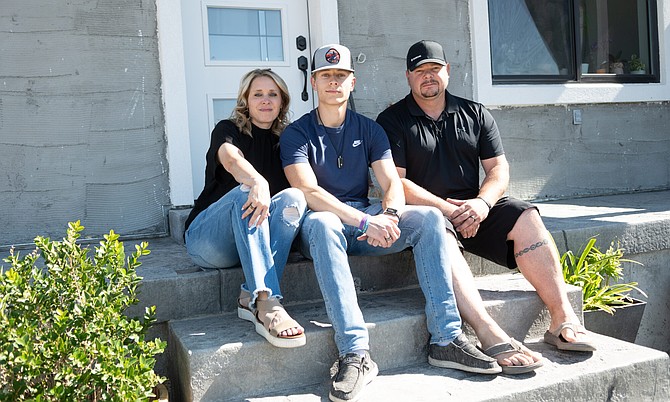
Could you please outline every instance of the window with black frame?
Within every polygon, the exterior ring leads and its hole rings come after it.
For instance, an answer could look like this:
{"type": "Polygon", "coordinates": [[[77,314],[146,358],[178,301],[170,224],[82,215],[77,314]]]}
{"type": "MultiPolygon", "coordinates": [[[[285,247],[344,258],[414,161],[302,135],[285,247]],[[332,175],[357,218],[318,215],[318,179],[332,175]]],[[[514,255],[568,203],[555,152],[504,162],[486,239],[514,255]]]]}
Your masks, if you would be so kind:
{"type": "Polygon", "coordinates": [[[493,84],[583,82],[659,82],[658,69],[658,44],[656,4],[654,0],[488,0],[491,61],[493,84]]]}

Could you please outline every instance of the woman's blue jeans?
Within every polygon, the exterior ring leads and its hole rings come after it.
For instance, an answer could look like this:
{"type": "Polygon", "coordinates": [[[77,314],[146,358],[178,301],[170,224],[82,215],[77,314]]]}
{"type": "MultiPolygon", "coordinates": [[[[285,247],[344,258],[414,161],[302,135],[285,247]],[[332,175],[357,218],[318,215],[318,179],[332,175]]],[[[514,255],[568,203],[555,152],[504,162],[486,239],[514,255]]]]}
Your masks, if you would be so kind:
{"type": "MultiPolygon", "coordinates": [[[[357,228],[344,224],[334,213],[309,211],[304,219],[301,230],[301,246],[303,254],[312,259],[327,311],[335,332],[335,340],[340,356],[356,350],[369,350],[369,336],[362,313],[358,305],[353,279],[347,255],[358,256],[366,255],[370,256],[396,253],[412,246],[419,283],[426,300],[425,310],[428,330],[431,335],[431,343],[452,342],[461,332],[461,320],[457,307],[452,282],[451,262],[446,249],[446,236],[450,236],[444,228],[444,218],[437,208],[421,206],[407,206],[403,212],[398,226],[401,231],[400,238],[389,248],[373,247],[365,241],[355,240],[360,234],[357,228]]],[[[381,204],[376,204],[366,207],[360,203],[348,203],[352,206],[371,215],[381,213],[381,204]]]]}
{"type": "Polygon", "coordinates": [[[187,252],[194,263],[205,268],[227,268],[237,266],[241,264],[245,278],[242,288],[252,293],[251,307],[255,305],[256,295],[261,291],[267,291],[271,296],[282,298],[279,282],[283,273],[291,247],[306,211],[306,202],[303,194],[299,189],[290,188],[278,193],[272,198],[269,210],[269,216],[260,227],[249,227],[249,217],[242,219],[242,206],[248,198],[248,191],[243,191],[239,185],[199,214],[190,225],[185,236],[187,252]]]}

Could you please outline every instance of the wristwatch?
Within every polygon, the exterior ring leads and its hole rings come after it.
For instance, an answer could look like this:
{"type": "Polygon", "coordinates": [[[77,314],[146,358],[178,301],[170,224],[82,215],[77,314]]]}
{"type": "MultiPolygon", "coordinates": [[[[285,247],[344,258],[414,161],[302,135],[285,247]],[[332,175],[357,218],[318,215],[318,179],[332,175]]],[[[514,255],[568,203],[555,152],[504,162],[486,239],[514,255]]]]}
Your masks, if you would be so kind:
{"type": "Polygon", "coordinates": [[[394,216],[399,219],[398,212],[397,214],[397,209],[391,208],[386,208],[383,212],[383,214],[388,215],[394,216]]]}

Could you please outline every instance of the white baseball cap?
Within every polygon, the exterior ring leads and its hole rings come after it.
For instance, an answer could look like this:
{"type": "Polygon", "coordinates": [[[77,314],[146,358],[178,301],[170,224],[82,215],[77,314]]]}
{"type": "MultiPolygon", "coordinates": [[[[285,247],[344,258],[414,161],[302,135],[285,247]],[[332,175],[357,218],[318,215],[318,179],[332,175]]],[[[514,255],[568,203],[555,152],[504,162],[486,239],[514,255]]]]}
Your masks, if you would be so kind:
{"type": "Polygon", "coordinates": [[[312,60],[312,74],[318,71],[328,69],[339,69],[354,72],[350,51],[347,47],[337,44],[329,44],[320,47],[315,51],[312,60]]]}

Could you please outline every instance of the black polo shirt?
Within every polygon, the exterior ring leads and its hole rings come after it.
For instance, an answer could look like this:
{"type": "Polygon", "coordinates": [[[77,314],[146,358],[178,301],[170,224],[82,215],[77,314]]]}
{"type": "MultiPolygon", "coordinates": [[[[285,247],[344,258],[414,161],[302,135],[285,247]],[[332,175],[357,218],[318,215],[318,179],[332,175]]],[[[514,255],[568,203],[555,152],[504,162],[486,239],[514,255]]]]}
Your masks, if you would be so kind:
{"type": "Polygon", "coordinates": [[[406,178],[441,198],[469,199],[478,196],[480,183],[479,172],[479,161],[502,155],[504,152],[498,128],[491,113],[481,104],[452,95],[446,91],[447,108],[437,121],[427,116],[417,104],[411,93],[379,114],[377,121],[385,130],[389,139],[394,160],[396,166],[406,169],[406,178]]]}

